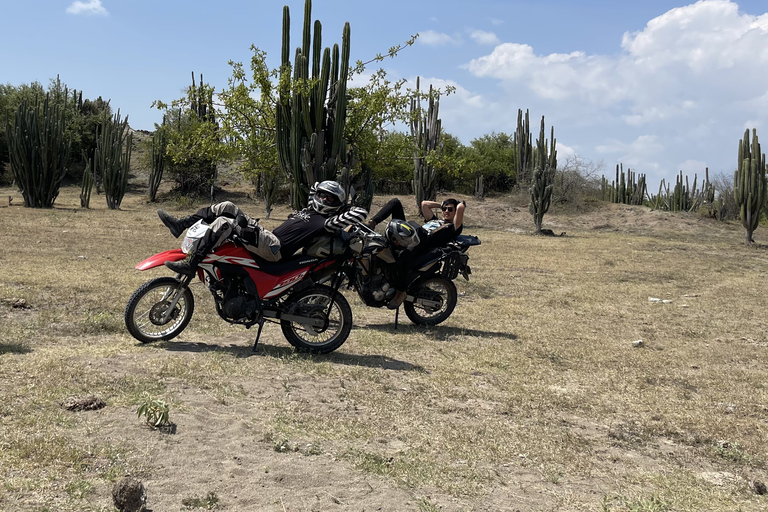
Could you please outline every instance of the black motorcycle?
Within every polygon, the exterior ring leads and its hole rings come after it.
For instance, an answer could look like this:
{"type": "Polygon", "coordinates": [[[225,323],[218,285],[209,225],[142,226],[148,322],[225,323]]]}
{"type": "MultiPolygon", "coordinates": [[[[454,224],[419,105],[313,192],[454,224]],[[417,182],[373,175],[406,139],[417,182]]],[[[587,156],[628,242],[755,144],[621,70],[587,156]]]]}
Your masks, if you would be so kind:
{"type": "MultiPolygon", "coordinates": [[[[471,247],[481,243],[477,236],[461,235],[446,245],[432,250],[414,259],[408,277],[407,296],[403,304],[404,312],[414,324],[427,326],[438,325],[451,315],[457,303],[458,292],[453,281],[460,273],[467,281],[471,272],[467,250],[471,247]]],[[[358,239],[363,242],[362,247],[356,243],[355,251],[349,251],[350,258],[337,274],[329,278],[334,289],[338,289],[346,277],[348,287],[354,289],[367,306],[380,307],[385,306],[397,291],[390,285],[389,268],[396,261],[393,249],[386,237],[362,225],[358,225],[347,231],[345,238],[358,239]]],[[[319,256],[330,247],[327,242],[307,250],[311,255],[319,256]]]]}

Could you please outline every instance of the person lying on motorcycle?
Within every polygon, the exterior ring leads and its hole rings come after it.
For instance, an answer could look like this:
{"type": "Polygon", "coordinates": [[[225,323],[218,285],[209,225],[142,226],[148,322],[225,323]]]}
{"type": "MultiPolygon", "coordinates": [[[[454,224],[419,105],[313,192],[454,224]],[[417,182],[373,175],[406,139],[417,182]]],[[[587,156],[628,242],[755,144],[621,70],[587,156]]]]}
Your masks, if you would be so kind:
{"type": "Polygon", "coordinates": [[[391,283],[396,292],[387,305],[388,309],[397,309],[406,298],[407,279],[414,260],[435,248],[440,247],[455,239],[463,231],[463,219],[466,203],[450,198],[440,203],[433,201],[421,201],[422,215],[428,221],[422,226],[406,221],[404,211],[400,200],[394,197],[367,223],[372,230],[377,224],[391,215],[392,219],[386,229],[387,238],[393,246],[396,260],[388,269],[391,283]],[[432,209],[441,207],[442,218],[438,219],[432,209]]]}
{"type": "Polygon", "coordinates": [[[179,218],[175,218],[161,209],[157,213],[161,220],[169,229],[174,237],[179,237],[183,231],[201,220],[209,224],[210,228],[186,259],[178,262],[165,262],[166,266],[175,272],[185,275],[194,275],[199,264],[207,254],[220,245],[234,232],[245,242],[245,248],[257,256],[267,261],[275,262],[292,255],[317,236],[325,232],[337,232],[353,224],[364,221],[367,216],[367,211],[359,207],[345,208],[346,194],[342,186],[336,181],[324,181],[311,187],[307,208],[293,213],[283,223],[271,232],[261,227],[257,220],[246,215],[240,208],[228,201],[202,208],[190,216],[179,218]]]}
{"type": "MultiPolygon", "coordinates": [[[[424,218],[427,222],[423,227],[430,233],[437,230],[447,224],[453,225],[455,232],[452,238],[444,234],[447,238],[446,242],[449,241],[459,235],[463,229],[463,218],[466,205],[465,201],[460,202],[453,198],[448,198],[441,203],[426,200],[421,202],[421,211],[424,218]],[[441,208],[441,219],[434,212],[434,208],[441,208]]],[[[390,216],[393,219],[406,220],[404,209],[401,202],[398,198],[393,198],[387,203],[367,222],[367,226],[373,230],[378,224],[390,216]]]]}

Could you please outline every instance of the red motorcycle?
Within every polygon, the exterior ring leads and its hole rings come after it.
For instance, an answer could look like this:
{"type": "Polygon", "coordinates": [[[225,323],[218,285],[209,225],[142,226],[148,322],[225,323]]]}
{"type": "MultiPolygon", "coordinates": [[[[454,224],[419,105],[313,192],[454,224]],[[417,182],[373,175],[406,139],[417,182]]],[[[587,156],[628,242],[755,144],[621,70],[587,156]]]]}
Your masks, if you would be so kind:
{"type": "MultiPolygon", "coordinates": [[[[352,325],[352,312],[347,300],[333,287],[316,283],[328,280],[343,264],[343,255],[349,247],[337,237],[324,237],[306,254],[275,263],[267,262],[251,254],[233,237],[207,255],[198,268],[197,277],[206,284],[214,299],[216,310],[223,320],[249,328],[255,324],[259,327],[254,347],[255,351],[265,321],[279,322],[284,335],[290,344],[301,350],[319,354],[333,351],[343,344],[349,336],[352,325]]],[[[181,333],[190,322],[194,309],[194,298],[189,286],[194,277],[179,275],[175,277],[159,277],[144,283],[131,295],[124,314],[127,330],[137,339],[143,343],[172,339],[181,333]]],[[[200,222],[188,230],[181,249],[170,250],[154,255],[138,264],[136,268],[143,271],[161,266],[167,261],[181,261],[208,227],[200,222]]]]}

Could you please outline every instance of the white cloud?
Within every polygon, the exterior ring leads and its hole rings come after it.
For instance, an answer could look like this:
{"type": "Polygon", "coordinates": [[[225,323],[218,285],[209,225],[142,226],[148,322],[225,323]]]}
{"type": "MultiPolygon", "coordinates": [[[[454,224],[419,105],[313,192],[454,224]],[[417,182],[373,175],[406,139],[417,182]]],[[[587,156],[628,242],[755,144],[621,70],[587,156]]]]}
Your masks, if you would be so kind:
{"type": "Polygon", "coordinates": [[[435,46],[447,45],[448,44],[457,45],[462,43],[461,37],[438,32],[431,30],[423,32],[419,32],[419,37],[417,41],[423,44],[435,46]]]}
{"type": "Polygon", "coordinates": [[[78,15],[80,14],[108,16],[108,11],[103,6],[100,0],[92,0],[82,1],[76,0],[66,10],[67,13],[78,15]]]}
{"type": "MultiPolygon", "coordinates": [[[[707,165],[705,162],[697,160],[690,159],[677,165],[678,171],[682,170],[684,175],[693,177],[694,173],[702,181],[705,176],[705,172],[707,165]]],[[[701,181],[697,182],[697,189],[701,182],[701,181]]],[[[692,181],[691,184],[692,187],[692,181]]]]}
{"type": "Polygon", "coordinates": [[[564,144],[557,140],[556,143],[556,147],[558,163],[558,167],[560,167],[560,162],[565,162],[569,158],[576,157],[577,155],[575,148],[564,144]]]}
{"type": "Polygon", "coordinates": [[[497,26],[504,24],[504,20],[503,20],[496,18],[491,18],[490,20],[492,25],[497,26]]]}
{"type": "Polygon", "coordinates": [[[470,35],[470,36],[476,43],[484,45],[496,45],[501,42],[494,32],[488,32],[481,30],[473,30],[470,35]]]}
{"type": "Polygon", "coordinates": [[[617,54],[607,51],[602,55],[573,51],[569,53],[537,54],[532,46],[515,42],[504,42],[485,55],[472,60],[466,67],[474,76],[499,79],[510,101],[527,106],[539,105],[560,134],[557,138],[581,150],[590,149],[600,155],[608,155],[643,172],[659,169],[659,173],[674,173],[680,165],[729,169],[735,143],[743,134],[745,119],[751,119],[754,125],[765,125],[768,118],[768,13],[755,15],[740,11],[737,3],[729,0],[702,0],[677,8],[649,21],[641,31],[624,34],[617,54]]]}

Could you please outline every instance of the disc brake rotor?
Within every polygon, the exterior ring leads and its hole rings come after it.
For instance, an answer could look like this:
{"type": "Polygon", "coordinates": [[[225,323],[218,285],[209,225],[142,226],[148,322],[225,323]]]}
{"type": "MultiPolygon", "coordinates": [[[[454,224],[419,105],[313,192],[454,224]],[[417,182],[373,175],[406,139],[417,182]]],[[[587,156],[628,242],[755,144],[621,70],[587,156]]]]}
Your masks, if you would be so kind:
{"type": "Polygon", "coordinates": [[[177,304],[168,320],[164,320],[163,318],[171,303],[167,301],[162,301],[155,304],[151,309],[149,313],[149,318],[153,325],[162,326],[170,320],[174,320],[179,316],[180,308],[177,304]]]}

